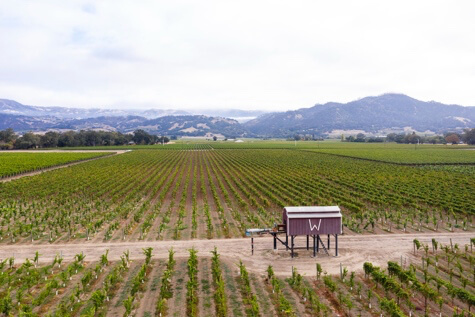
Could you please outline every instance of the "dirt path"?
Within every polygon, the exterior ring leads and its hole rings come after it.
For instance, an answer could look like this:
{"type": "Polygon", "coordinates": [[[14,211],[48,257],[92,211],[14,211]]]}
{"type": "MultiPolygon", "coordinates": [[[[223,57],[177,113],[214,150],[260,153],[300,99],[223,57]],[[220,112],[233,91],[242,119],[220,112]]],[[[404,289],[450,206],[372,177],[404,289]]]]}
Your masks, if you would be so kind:
{"type": "MultiPolygon", "coordinates": [[[[361,235],[339,237],[339,257],[334,257],[333,243],[330,252],[331,256],[319,254],[316,259],[312,257],[311,251],[303,250],[298,250],[298,255],[293,260],[282,245],[278,245],[278,251],[274,252],[272,248],[272,238],[267,236],[254,239],[255,253],[251,257],[250,238],[167,241],[144,241],[130,242],[53,244],[33,245],[29,244],[19,245],[3,245],[0,249],[0,260],[14,255],[16,263],[21,263],[27,258],[31,259],[38,250],[42,255],[39,261],[48,262],[53,260],[56,254],[62,251],[64,257],[67,261],[82,250],[89,260],[97,260],[109,248],[109,260],[114,261],[119,260],[123,252],[129,248],[131,259],[143,259],[142,247],[153,247],[154,259],[166,259],[168,255],[168,249],[172,247],[176,252],[176,257],[188,258],[188,249],[194,247],[198,250],[200,255],[207,255],[217,245],[220,255],[236,263],[241,259],[251,273],[261,274],[265,271],[268,265],[273,265],[276,274],[287,276],[291,274],[291,266],[296,267],[299,272],[308,276],[315,274],[315,264],[318,260],[324,270],[331,274],[339,273],[339,263],[347,267],[349,271],[361,271],[364,262],[369,261],[377,265],[383,266],[389,260],[400,260],[402,256],[405,261],[413,261],[413,239],[417,238],[421,242],[430,244],[432,238],[443,244],[450,244],[450,239],[461,246],[468,243],[474,235],[473,231],[459,233],[389,234],[365,236],[361,235]]],[[[296,245],[304,246],[305,242],[303,238],[296,240],[296,245]]]]}
{"type": "Polygon", "coordinates": [[[142,317],[146,317],[148,312],[151,316],[155,316],[155,310],[156,304],[160,291],[159,285],[162,274],[165,268],[164,261],[153,261],[152,269],[149,275],[146,287],[143,296],[140,300],[138,307],[135,313],[135,316],[142,317]]]}
{"type": "Polygon", "coordinates": [[[64,150],[66,151],[58,150],[51,150],[45,151],[47,150],[41,151],[42,150],[37,151],[19,150],[13,151],[3,151],[0,153],[9,153],[7,152],[14,153],[18,152],[31,153],[49,153],[56,152],[56,153],[60,152],[83,153],[94,153],[109,152],[114,154],[104,156],[96,157],[75,162],[67,163],[63,165],[46,168],[39,170],[24,173],[14,176],[0,179],[0,183],[3,182],[7,182],[28,176],[32,176],[57,169],[64,168],[91,161],[108,157],[121,154],[128,152],[128,150],[102,150],[104,151],[98,150],[64,150]]]}

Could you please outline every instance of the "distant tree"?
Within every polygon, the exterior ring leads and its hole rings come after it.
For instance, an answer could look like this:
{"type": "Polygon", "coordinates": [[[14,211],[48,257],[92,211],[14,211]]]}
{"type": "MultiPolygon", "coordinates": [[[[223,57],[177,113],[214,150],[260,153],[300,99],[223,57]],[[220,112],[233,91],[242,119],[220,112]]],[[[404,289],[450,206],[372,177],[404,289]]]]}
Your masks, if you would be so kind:
{"type": "Polygon", "coordinates": [[[48,132],[44,134],[45,135],[40,136],[40,146],[43,147],[49,148],[50,147],[57,147],[58,145],[59,137],[60,137],[59,133],[51,131],[48,132]]]}
{"type": "Polygon", "coordinates": [[[7,143],[11,143],[16,140],[16,135],[13,129],[12,128],[8,128],[8,129],[0,131],[0,142],[7,143]]]}
{"type": "Polygon", "coordinates": [[[365,134],[361,133],[358,133],[356,137],[356,139],[354,139],[354,142],[364,142],[366,141],[365,137],[366,138],[365,134]]]}
{"type": "Polygon", "coordinates": [[[452,134],[448,134],[445,138],[445,141],[448,143],[454,144],[458,144],[460,141],[460,139],[458,135],[454,133],[450,133],[452,134]]]}
{"type": "Polygon", "coordinates": [[[113,133],[114,137],[114,144],[117,145],[122,145],[127,144],[132,140],[132,136],[131,134],[113,133]]]}
{"type": "Polygon", "coordinates": [[[213,141],[217,141],[218,137],[217,139],[217,136],[213,136],[213,141]]]}
{"type": "Polygon", "coordinates": [[[135,130],[134,133],[132,140],[137,144],[151,144],[153,141],[153,136],[141,129],[137,129],[139,130],[135,130]]]}
{"type": "Polygon", "coordinates": [[[398,143],[407,143],[405,137],[407,137],[403,134],[397,134],[395,137],[395,142],[398,143]]]}
{"type": "Polygon", "coordinates": [[[389,142],[396,142],[397,134],[395,133],[391,133],[387,135],[386,140],[389,142]]]}
{"type": "Polygon", "coordinates": [[[441,144],[446,142],[444,138],[441,136],[433,136],[431,137],[427,137],[425,138],[425,142],[432,144],[441,144]]]}
{"type": "Polygon", "coordinates": [[[158,142],[160,143],[164,143],[165,144],[169,142],[169,138],[165,136],[162,136],[158,138],[158,142]]]}
{"type": "Polygon", "coordinates": [[[86,130],[82,130],[77,133],[73,132],[75,131],[70,131],[74,133],[73,134],[74,142],[75,146],[85,146],[87,142],[86,130]]]}
{"type": "Polygon", "coordinates": [[[422,137],[418,135],[414,132],[411,134],[409,134],[404,137],[404,143],[409,143],[413,144],[422,143],[422,137]]]}
{"type": "Polygon", "coordinates": [[[59,137],[58,142],[58,146],[61,147],[71,147],[78,146],[77,141],[78,143],[77,138],[75,138],[76,133],[73,131],[69,131],[62,133],[59,137]]]}
{"type": "Polygon", "coordinates": [[[463,137],[464,142],[470,145],[475,145],[475,128],[473,129],[466,129],[464,134],[463,137]]]}
{"type": "Polygon", "coordinates": [[[380,137],[371,137],[373,138],[368,138],[367,142],[368,141],[370,143],[376,143],[380,142],[380,143],[384,142],[384,138],[380,137]]]}
{"type": "Polygon", "coordinates": [[[29,132],[27,133],[26,133],[18,139],[16,140],[15,144],[15,148],[22,149],[26,149],[35,148],[39,146],[40,144],[40,138],[39,136],[32,133],[33,132],[29,132]]]}
{"type": "Polygon", "coordinates": [[[118,133],[110,132],[103,132],[105,133],[101,133],[100,137],[101,141],[100,141],[102,145],[107,145],[105,146],[114,145],[119,145],[121,144],[116,144],[116,140],[117,140],[119,135],[118,133]]]}
{"type": "MultiPolygon", "coordinates": [[[[44,148],[59,147],[95,146],[102,145],[126,145],[134,136],[130,134],[124,134],[117,132],[100,131],[86,130],[82,130],[78,132],[70,131],[61,133],[50,131],[40,136],[28,133],[17,139],[18,143],[14,148],[23,148],[40,147],[44,148]]],[[[0,149],[8,149],[13,147],[16,140],[16,136],[11,128],[0,132],[0,149]],[[9,139],[10,143],[4,141],[9,139]]],[[[159,139],[157,136],[148,134],[144,131],[148,139],[149,143],[155,143],[159,139]]],[[[168,143],[168,138],[163,136],[164,143],[168,143]]]]}
{"type": "Polygon", "coordinates": [[[101,145],[101,139],[100,132],[89,130],[91,131],[81,131],[84,135],[85,144],[84,145],[88,146],[92,146],[101,145]]]}

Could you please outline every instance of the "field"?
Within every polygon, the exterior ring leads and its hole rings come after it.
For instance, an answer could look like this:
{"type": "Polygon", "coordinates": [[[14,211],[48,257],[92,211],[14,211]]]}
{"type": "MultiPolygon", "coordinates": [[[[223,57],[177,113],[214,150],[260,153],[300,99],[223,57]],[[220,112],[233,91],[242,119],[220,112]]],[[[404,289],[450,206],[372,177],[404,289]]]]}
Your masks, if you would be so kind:
{"type": "Polygon", "coordinates": [[[316,149],[311,149],[319,152],[378,161],[389,162],[403,164],[462,164],[466,163],[475,164],[475,152],[473,147],[469,147],[462,145],[414,145],[392,144],[381,144],[335,143],[324,143],[316,149]]]}
{"type": "MultiPolygon", "coordinates": [[[[324,142],[259,142],[237,143],[222,142],[178,143],[164,146],[138,147],[122,154],[89,161],[0,184],[0,256],[3,260],[0,278],[0,308],[7,305],[14,314],[30,309],[38,316],[112,316],[200,316],[334,316],[336,311],[341,316],[422,316],[427,309],[427,316],[452,315],[456,307],[467,310],[473,303],[474,280],[473,239],[475,172],[474,151],[442,146],[421,147],[392,145],[360,145],[324,142]],[[255,258],[249,257],[249,239],[243,239],[246,228],[267,228],[281,222],[282,207],[290,205],[340,205],[344,216],[344,232],[341,255],[336,259],[319,254],[316,262],[307,251],[300,251],[296,259],[290,259],[285,251],[271,253],[272,241],[261,237],[255,258]],[[328,274],[315,275],[317,261],[328,274]],[[172,246],[178,252],[170,263],[168,251],[172,246]],[[275,275],[266,269],[272,264],[275,275]],[[369,245],[376,246],[373,257],[369,245]],[[387,252],[390,245],[395,252],[387,252]],[[339,274],[339,261],[343,265],[339,274]]],[[[40,161],[34,169],[54,165],[40,161]]],[[[73,153],[52,153],[47,155],[64,155],[73,153]]]]}
{"type": "Polygon", "coordinates": [[[279,221],[282,207],[289,205],[340,205],[343,210],[347,233],[356,233],[470,230],[475,209],[472,197],[475,181],[472,175],[441,170],[432,170],[351,159],[312,152],[272,149],[264,150],[218,150],[154,151],[138,150],[105,159],[93,161],[4,184],[0,188],[2,199],[0,203],[1,220],[0,237],[4,243],[35,241],[42,242],[91,239],[95,241],[178,239],[236,237],[243,236],[247,227],[268,227],[279,221]]]}
{"type": "Polygon", "coordinates": [[[48,153],[40,152],[42,153],[24,152],[13,152],[1,153],[0,151],[0,178],[10,177],[24,173],[65,164],[68,163],[100,157],[106,155],[110,155],[110,153],[93,152],[87,153],[76,153],[66,152],[62,153],[54,152],[48,153]]]}
{"type": "MultiPolygon", "coordinates": [[[[449,242],[446,235],[439,240],[422,236],[403,248],[395,246],[395,253],[386,257],[387,261],[376,264],[368,260],[346,267],[346,262],[357,251],[366,251],[349,240],[350,249],[343,250],[343,259],[319,255],[315,261],[303,252],[297,261],[274,254],[272,259],[261,249],[255,256],[245,256],[241,244],[234,253],[227,250],[225,241],[219,249],[198,245],[198,250],[188,245],[166,250],[164,242],[150,243],[155,247],[147,247],[147,243],[133,246],[133,250],[112,246],[111,252],[103,246],[93,256],[67,248],[64,255],[58,251],[68,245],[46,247],[45,254],[31,252],[28,260],[15,261],[15,257],[8,257],[1,264],[0,291],[3,295],[2,303],[9,302],[8,312],[18,315],[20,311],[31,312],[29,316],[96,316],[100,315],[115,316],[258,316],[390,316],[450,316],[474,316],[467,311],[475,304],[475,282],[472,276],[474,267],[473,242],[452,235],[456,243],[449,242]]],[[[376,256],[385,251],[375,251],[376,256]]]]}

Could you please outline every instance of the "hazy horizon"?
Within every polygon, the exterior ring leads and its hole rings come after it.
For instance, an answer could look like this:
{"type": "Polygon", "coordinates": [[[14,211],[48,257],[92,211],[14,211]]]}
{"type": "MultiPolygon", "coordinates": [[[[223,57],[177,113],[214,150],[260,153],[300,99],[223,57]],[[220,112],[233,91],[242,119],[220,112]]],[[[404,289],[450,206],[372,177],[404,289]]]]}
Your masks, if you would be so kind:
{"type": "Polygon", "coordinates": [[[208,0],[198,2],[190,1],[157,2],[150,0],[137,3],[132,2],[39,0],[34,2],[22,1],[0,3],[0,36],[2,43],[0,54],[0,98],[12,99],[27,105],[119,109],[219,109],[223,107],[231,109],[274,111],[294,110],[332,101],[344,103],[365,97],[395,91],[423,101],[435,100],[442,103],[475,106],[475,92],[471,86],[475,79],[475,21],[472,17],[475,7],[473,1],[397,1],[383,2],[374,0],[327,2],[303,0],[290,3],[285,1],[261,1],[219,2],[208,0]]]}
{"type": "MultiPolygon", "coordinates": [[[[126,111],[136,111],[159,110],[172,110],[189,112],[191,114],[201,114],[198,112],[217,111],[231,111],[235,110],[239,111],[260,112],[264,113],[293,111],[312,107],[316,105],[323,105],[330,102],[345,104],[348,103],[335,100],[331,100],[323,102],[319,102],[308,106],[302,106],[280,110],[275,110],[261,109],[257,107],[253,107],[253,109],[249,109],[236,107],[199,107],[193,108],[189,107],[155,106],[151,104],[149,105],[129,106],[125,105],[122,107],[117,107],[104,105],[92,106],[54,105],[49,105],[27,104],[20,101],[9,98],[4,98],[0,95],[0,99],[5,99],[12,100],[21,104],[29,106],[48,107],[63,107],[68,108],[91,109],[126,111]]],[[[447,105],[451,105],[467,107],[474,107],[470,105],[463,105],[451,103],[446,103],[435,100],[421,100],[403,93],[389,92],[371,96],[366,96],[355,99],[348,102],[356,101],[368,97],[376,97],[388,94],[397,94],[404,95],[417,100],[425,102],[439,102],[447,105]]]]}

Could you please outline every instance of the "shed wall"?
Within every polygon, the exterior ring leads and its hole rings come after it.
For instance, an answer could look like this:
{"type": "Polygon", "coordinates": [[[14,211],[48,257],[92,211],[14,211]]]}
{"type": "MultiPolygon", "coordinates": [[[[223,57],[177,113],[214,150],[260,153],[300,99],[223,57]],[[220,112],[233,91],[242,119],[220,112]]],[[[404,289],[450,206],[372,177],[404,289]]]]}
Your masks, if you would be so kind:
{"type": "Polygon", "coordinates": [[[341,224],[342,226],[341,218],[299,218],[295,219],[289,218],[291,219],[287,219],[287,234],[292,235],[306,235],[329,234],[341,234],[341,224]]]}

